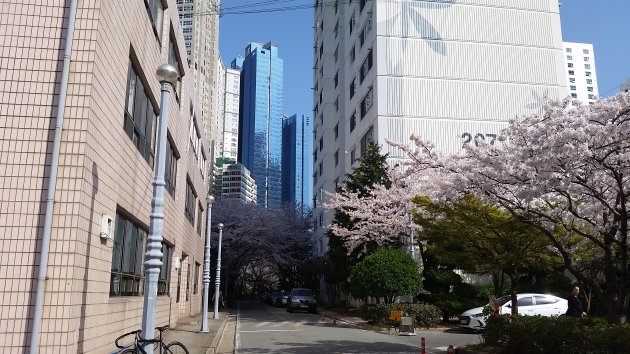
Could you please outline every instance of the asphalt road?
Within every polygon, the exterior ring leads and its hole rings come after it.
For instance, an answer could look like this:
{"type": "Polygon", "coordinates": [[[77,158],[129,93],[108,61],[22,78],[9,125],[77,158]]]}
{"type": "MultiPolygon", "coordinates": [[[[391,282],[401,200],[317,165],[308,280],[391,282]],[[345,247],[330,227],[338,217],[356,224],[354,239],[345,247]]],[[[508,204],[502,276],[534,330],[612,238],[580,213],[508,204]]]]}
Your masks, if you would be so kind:
{"type": "Polygon", "coordinates": [[[236,353],[283,353],[287,354],[296,353],[305,354],[314,353],[318,354],[341,353],[412,353],[416,354],[420,352],[420,338],[425,336],[427,353],[446,353],[449,344],[456,346],[475,343],[479,343],[479,335],[462,330],[456,329],[442,331],[438,330],[420,331],[417,336],[398,336],[394,332],[387,334],[356,328],[354,326],[337,321],[335,326],[328,317],[323,323],[320,315],[305,313],[289,313],[283,308],[272,307],[261,302],[240,302],[238,312],[238,319],[236,331],[236,353]]]}

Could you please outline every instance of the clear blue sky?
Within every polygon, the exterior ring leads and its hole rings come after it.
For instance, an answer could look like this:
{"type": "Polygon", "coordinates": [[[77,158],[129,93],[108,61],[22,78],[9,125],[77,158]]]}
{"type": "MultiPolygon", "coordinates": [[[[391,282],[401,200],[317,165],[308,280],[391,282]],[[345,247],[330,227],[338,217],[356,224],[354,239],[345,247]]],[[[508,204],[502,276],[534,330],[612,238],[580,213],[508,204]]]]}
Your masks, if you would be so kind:
{"type": "MultiPolygon", "coordinates": [[[[246,7],[250,5],[265,2],[264,0],[223,0],[222,5],[226,14],[221,18],[219,47],[224,63],[229,64],[233,58],[244,53],[244,49],[249,42],[275,42],[279,48],[279,54],[284,60],[284,91],[285,113],[289,114],[300,113],[311,114],[312,106],[313,15],[311,9],[248,14],[229,14],[229,12],[274,8],[312,4],[313,0],[285,0],[265,1],[270,4],[260,7],[246,7]]],[[[600,95],[605,98],[616,93],[619,87],[630,75],[630,41],[628,27],[630,20],[630,0],[562,0],[561,12],[563,41],[592,43],[594,48],[600,95]]]]}

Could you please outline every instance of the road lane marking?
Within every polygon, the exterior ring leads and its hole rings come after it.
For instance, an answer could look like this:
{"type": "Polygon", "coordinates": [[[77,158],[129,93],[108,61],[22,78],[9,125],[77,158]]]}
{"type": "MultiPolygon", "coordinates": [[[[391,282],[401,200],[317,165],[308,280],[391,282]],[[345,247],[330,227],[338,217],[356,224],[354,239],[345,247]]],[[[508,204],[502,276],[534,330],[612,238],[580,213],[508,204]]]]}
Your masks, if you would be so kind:
{"type": "Polygon", "coordinates": [[[257,324],[256,323],[256,327],[259,327],[264,326],[270,323],[271,322],[265,321],[267,322],[261,322],[257,324]]]}
{"type": "Polygon", "coordinates": [[[272,327],[277,327],[285,325],[286,324],[290,322],[286,321],[282,321],[284,322],[277,323],[272,325],[272,327]]]}

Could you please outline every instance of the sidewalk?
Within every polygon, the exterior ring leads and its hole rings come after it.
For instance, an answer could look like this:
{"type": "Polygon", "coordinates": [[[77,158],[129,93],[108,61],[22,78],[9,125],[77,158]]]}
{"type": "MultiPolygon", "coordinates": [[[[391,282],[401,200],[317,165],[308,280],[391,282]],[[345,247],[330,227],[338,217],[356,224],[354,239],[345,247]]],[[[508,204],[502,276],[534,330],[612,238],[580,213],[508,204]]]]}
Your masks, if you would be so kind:
{"type": "Polygon", "coordinates": [[[205,333],[199,332],[201,325],[201,320],[200,316],[192,318],[182,318],[168,331],[164,335],[166,342],[174,341],[178,341],[185,345],[190,354],[204,354],[227,353],[233,353],[233,346],[234,330],[228,330],[232,327],[229,322],[235,323],[235,315],[232,315],[228,312],[219,312],[219,320],[212,320],[213,313],[209,312],[208,326],[209,332],[205,333]],[[231,332],[231,338],[228,332],[231,332]]]}

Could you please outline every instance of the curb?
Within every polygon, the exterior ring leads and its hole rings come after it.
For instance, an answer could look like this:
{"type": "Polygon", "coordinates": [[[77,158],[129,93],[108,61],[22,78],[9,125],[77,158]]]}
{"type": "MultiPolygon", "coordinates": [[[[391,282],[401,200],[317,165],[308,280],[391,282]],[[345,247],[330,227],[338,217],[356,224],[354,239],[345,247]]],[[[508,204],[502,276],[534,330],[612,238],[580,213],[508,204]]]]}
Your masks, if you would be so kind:
{"type": "Polygon", "coordinates": [[[215,354],[217,346],[223,337],[224,332],[227,324],[227,319],[225,316],[211,343],[209,348],[206,350],[205,354],[215,354]]]}

